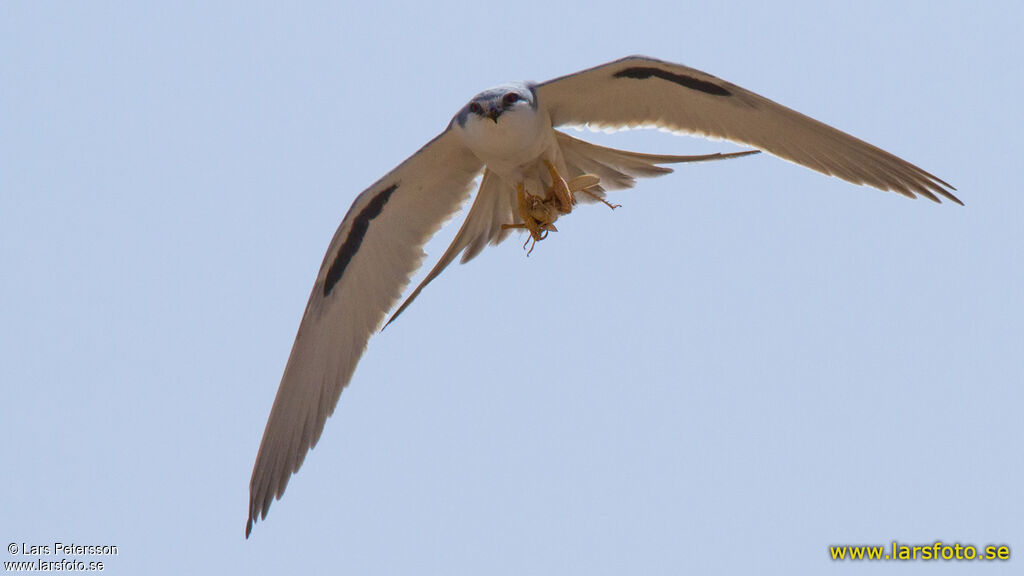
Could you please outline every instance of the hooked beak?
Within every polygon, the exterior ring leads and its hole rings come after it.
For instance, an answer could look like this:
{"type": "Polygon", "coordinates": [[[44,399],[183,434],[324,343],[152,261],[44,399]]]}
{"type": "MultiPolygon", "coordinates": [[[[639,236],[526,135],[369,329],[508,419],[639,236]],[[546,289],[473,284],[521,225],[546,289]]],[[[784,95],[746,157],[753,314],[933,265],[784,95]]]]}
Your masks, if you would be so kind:
{"type": "Polygon", "coordinates": [[[487,116],[489,118],[496,124],[497,124],[498,117],[502,114],[503,110],[500,108],[492,105],[489,109],[487,116]]]}

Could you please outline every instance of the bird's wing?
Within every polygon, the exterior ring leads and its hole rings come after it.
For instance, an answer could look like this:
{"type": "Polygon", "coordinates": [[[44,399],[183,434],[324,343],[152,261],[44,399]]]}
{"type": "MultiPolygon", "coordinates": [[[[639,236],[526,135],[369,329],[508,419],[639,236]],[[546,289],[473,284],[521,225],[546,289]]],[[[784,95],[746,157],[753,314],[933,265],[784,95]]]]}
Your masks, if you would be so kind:
{"type": "Polygon", "coordinates": [[[370,337],[399,296],[423,258],[422,246],[465,201],[483,164],[448,129],[357,197],[331,241],[311,294],[263,435],[251,478],[249,516],[246,527],[247,537],[257,517],[265,517],[273,498],[282,496],[291,475],[299,469],[308,450],[317,443],[327,418],[333,411],[342,390],[348,383],[370,337]]]}
{"type": "Polygon", "coordinates": [[[535,86],[539,101],[550,113],[553,125],[587,125],[597,128],[627,128],[654,126],[674,131],[730,140],[752,146],[812,169],[855,183],[893,191],[912,198],[919,194],[937,202],[940,196],[961,204],[953,194],[953,187],[929,173],[883,150],[752,92],[708,74],[685,66],[643,57],[633,56],[546,82],[535,86]]]}
{"type": "Polygon", "coordinates": [[[392,315],[385,327],[391,323],[412,303],[422,290],[464,251],[461,262],[466,263],[477,255],[489,243],[496,245],[509,235],[510,230],[502,228],[502,224],[515,222],[520,219],[513,209],[514,191],[499,177],[489,169],[485,169],[480,188],[465,220],[445,252],[428,274],[392,315]]]}
{"type": "MultiPolygon", "coordinates": [[[[704,162],[737,158],[758,153],[758,149],[732,153],[719,153],[691,156],[649,154],[616,149],[600,146],[568,135],[556,130],[556,138],[569,171],[568,176],[573,177],[586,173],[598,176],[601,184],[596,187],[599,191],[632,188],[636,183],[636,178],[645,177],[656,177],[670,173],[674,170],[662,165],[669,164],[704,162]]],[[[586,201],[590,196],[586,194],[579,194],[576,199],[586,201]]]]}
{"type": "MultiPolygon", "coordinates": [[[[638,177],[651,177],[671,173],[672,169],[660,165],[667,164],[712,161],[739,157],[757,153],[757,150],[723,154],[719,153],[696,156],[683,156],[647,154],[602,147],[556,131],[556,138],[566,161],[570,177],[589,173],[597,175],[602,185],[587,189],[589,194],[577,194],[577,199],[585,201],[591,198],[603,197],[605,188],[613,190],[632,187],[638,177]]],[[[390,318],[385,327],[395,320],[411,304],[424,288],[462,253],[460,263],[465,263],[476,257],[488,244],[496,245],[503,241],[511,231],[501,225],[520,223],[521,219],[514,207],[515,191],[491,170],[485,170],[480,189],[468,214],[458,232],[445,252],[433,268],[390,318]]]]}

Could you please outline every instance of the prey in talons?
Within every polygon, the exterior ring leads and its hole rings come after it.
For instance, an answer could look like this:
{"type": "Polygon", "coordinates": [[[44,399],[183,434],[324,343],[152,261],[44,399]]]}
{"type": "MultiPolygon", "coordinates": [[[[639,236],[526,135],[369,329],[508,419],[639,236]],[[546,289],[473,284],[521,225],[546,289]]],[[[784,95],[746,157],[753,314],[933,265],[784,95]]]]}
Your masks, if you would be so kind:
{"type": "Polygon", "coordinates": [[[545,198],[536,196],[526,191],[524,182],[517,185],[517,208],[521,223],[503,224],[501,229],[527,229],[531,234],[524,243],[524,250],[529,243],[528,256],[532,251],[537,241],[545,239],[550,231],[558,231],[554,224],[561,214],[569,214],[576,203],[575,193],[582,192],[604,203],[612,209],[620,207],[609,203],[596,193],[587,189],[597,186],[600,180],[598,176],[591,174],[585,174],[565,180],[550,161],[544,160],[552,181],[551,186],[545,190],[545,198]]]}

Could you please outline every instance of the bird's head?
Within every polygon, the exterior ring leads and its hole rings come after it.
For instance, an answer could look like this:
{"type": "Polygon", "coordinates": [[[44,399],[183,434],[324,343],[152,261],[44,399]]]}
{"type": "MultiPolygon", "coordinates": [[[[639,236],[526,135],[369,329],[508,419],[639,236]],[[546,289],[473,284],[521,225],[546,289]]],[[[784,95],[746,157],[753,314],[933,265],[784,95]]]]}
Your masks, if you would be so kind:
{"type": "Polygon", "coordinates": [[[480,93],[473,97],[460,111],[455,120],[463,129],[470,123],[485,122],[489,124],[497,125],[499,121],[526,115],[533,116],[537,108],[536,94],[531,85],[523,83],[513,83],[499,86],[480,93]]]}

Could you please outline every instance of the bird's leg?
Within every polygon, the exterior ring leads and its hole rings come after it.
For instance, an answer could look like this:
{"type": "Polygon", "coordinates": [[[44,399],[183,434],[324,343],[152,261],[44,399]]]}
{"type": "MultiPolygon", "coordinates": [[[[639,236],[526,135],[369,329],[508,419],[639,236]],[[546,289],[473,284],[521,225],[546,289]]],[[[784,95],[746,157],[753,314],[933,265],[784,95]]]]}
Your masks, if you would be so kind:
{"type": "Polygon", "coordinates": [[[593,174],[582,174],[567,181],[563,179],[550,161],[544,160],[552,179],[552,186],[548,191],[548,201],[557,201],[560,213],[571,213],[572,205],[576,203],[575,192],[582,192],[595,199],[600,201],[613,210],[621,205],[612,204],[588,189],[597,185],[600,181],[599,177],[593,174]]]}
{"type": "Polygon", "coordinates": [[[599,177],[593,174],[584,174],[573,178],[566,183],[571,192],[581,192],[596,200],[600,201],[613,210],[622,206],[617,204],[612,204],[596,193],[588,189],[597,185],[600,181],[599,177]]]}
{"type": "Polygon", "coordinates": [[[619,204],[612,204],[597,194],[586,189],[578,190],[584,193],[593,198],[601,202],[613,210],[622,206],[619,204]]]}
{"type": "Polygon", "coordinates": [[[552,182],[551,188],[547,190],[548,196],[546,202],[553,198],[557,202],[559,211],[566,214],[570,213],[575,200],[573,193],[565,179],[559,174],[553,163],[545,158],[544,162],[549,172],[552,182]]]}

